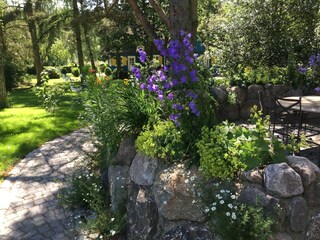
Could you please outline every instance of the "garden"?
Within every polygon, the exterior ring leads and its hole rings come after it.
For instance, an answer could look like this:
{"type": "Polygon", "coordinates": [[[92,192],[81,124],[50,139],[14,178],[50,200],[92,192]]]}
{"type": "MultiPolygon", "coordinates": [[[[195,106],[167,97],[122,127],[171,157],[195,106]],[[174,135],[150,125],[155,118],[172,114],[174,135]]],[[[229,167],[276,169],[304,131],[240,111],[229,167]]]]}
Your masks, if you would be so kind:
{"type": "Polygon", "coordinates": [[[61,203],[71,209],[84,209],[88,213],[81,216],[80,228],[95,239],[227,239],[274,239],[319,239],[320,205],[320,168],[310,160],[296,154],[306,143],[293,138],[285,144],[270,132],[271,117],[261,104],[259,92],[275,88],[286,89],[302,95],[320,95],[320,2],[313,0],[309,4],[299,1],[218,1],[214,0],[194,1],[116,1],[112,4],[98,1],[76,1],[54,9],[51,1],[39,8],[30,1],[26,0],[24,12],[19,12],[19,6],[10,1],[0,4],[1,47],[0,83],[6,88],[0,87],[0,137],[0,180],[4,179],[12,167],[29,152],[52,139],[83,127],[90,130],[98,151],[93,157],[84,160],[76,166],[68,181],[72,187],[60,195],[61,203]],[[11,27],[23,18],[30,29],[19,29],[19,33],[12,32],[11,27]],[[22,38],[30,34],[29,42],[15,46],[13,39],[16,35],[22,38]],[[34,42],[34,28],[41,33],[34,42]],[[206,50],[196,50],[199,44],[206,50]],[[32,49],[32,55],[22,49],[32,49]]]}

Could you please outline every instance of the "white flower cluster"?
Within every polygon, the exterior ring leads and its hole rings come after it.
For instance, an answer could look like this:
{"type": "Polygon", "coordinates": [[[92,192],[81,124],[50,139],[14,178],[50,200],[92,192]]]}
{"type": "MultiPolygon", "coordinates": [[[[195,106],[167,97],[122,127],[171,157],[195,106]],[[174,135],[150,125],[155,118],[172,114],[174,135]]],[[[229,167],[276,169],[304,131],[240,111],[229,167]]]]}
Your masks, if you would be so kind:
{"type": "MultiPolygon", "coordinates": [[[[227,189],[221,189],[215,194],[214,199],[215,201],[208,206],[207,205],[204,209],[204,213],[206,214],[210,214],[210,213],[215,215],[215,212],[223,213],[222,214],[227,217],[230,217],[230,221],[233,222],[236,218],[237,220],[237,212],[238,208],[237,204],[238,194],[234,193],[227,189]]],[[[214,183],[215,188],[220,186],[220,184],[218,183],[214,183]]]]}

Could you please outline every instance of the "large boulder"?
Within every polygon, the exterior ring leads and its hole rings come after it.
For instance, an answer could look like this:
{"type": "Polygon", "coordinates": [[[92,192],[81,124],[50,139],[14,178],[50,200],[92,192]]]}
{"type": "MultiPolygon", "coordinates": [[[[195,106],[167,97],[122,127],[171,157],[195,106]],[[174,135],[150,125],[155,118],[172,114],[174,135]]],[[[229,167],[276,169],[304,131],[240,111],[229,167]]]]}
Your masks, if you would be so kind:
{"type": "Polygon", "coordinates": [[[197,223],[189,223],[184,225],[180,226],[179,226],[164,234],[164,236],[160,239],[165,240],[212,240],[212,233],[201,224],[197,223]]]}
{"type": "Polygon", "coordinates": [[[146,156],[139,154],[137,154],[133,160],[133,161],[130,168],[129,173],[130,180],[139,185],[148,186],[152,185],[154,181],[155,174],[158,164],[158,160],[154,158],[150,158],[146,156]]]}
{"type": "Polygon", "coordinates": [[[256,206],[265,207],[269,206],[270,202],[273,197],[269,195],[266,194],[266,193],[255,187],[249,186],[240,192],[239,200],[240,202],[245,204],[248,205],[256,206]]]}
{"type": "Polygon", "coordinates": [[[308,208],[307,204],[304,198],[302,197],[295,197],[291,200],[290,209],[291,207],[290,218],[290,225],[291,229],[295,232],[301,232],[305,231],[307,225],[309,221],[308,208]]]}
{"type": "Polygon", "coordinates": [[[309,240],[320,240],[320,213],[318,213],[311,217],[311,219],[307,229],[306,238],[304,239],[309,240]]]}
{"type": "Polygon", "coordinates": [[[305,192],[304,194],[306,199],[309,206],[320,206],[320,182],[316,181],[305,188],[305,192]]]}
{"type": "Polygon", "coordinates": [[[157,231],[158,215],[157,207],[153,196],[151,186],[140,186],[134,183],[129,185],[128,190],[129,200],[128,198],[127,209],[128,222],[127,231],[128,239],[133,240],[139,239],[144,240],[153,240],[156,232],[157,231]]]}
{"type": "Polygon", "coordinates": [[[255,99],[251,99],[247,101],[246,101],[242,108],[240,110],[240,118],[245,120],[250,118],[251,112],[252,107],[255,106],[259,107],[260,105],[259,101],[255,99]]]}
{"type": "Polygon", "coordinates": [[[196,179],[197,173],[195,169],[191,170],[186,170],[183,164],[176,164],[171,167],[159,172],[157,175],[154,185],[154,192],[155,200],[157,203],[158,209],[160,214],[167,219],[172,220],[183,220],[196,221],[200,222],[204,220],[204,216],[198,199],[197,198],[195,188],[194,179],[196,179]]]}
{"type": "Polygon", "coordinates": [[[127,166],[123,166],[117,165],[115,166],[110,166],[108,169],[108,174],[109,190],[111,205],[111,210],[114,212],[118,212],[122,206],[127,196],[127,184],[129,167],[127,166]]]}
{"type": "Polygon", "coordinates": [[[300,176],[302,180],[303,184],[303,186],[307,186],[316,180],[317,175],[320,175],[320,171],[318,167],[313,163],[311,161],[304,157],[296,156],[289,156],[287,157],[288,161],[288,165],[296,171],[300,176]]]}
{"type": "Polygon", "coordinates": [[[239,119],[240,115],[239,109],[239,105],[237,104],[226,104],[223,108],[222,110],[221,108],[222,112],[224,112],[226,119],[231,120],[229,121],[234,121],[239,119]]]}
{"type": "Polygon", "coordinates": [[[292,240],[292,238],[289,234],[285,233],[276,233],[269,239],[272,240],[292,240]]]}
{"type": "Polygon", "coordinates": [[[136,154],[135,141],[135,140],[133,136],[126,136],[122,141],[120,144],[119,149],[117,154],[116,159],[117,164],[122,165],[130,166],[136,154]]]}
{"type": "Polygon", "coordinates": [[[268,165],[265,169],[264,176],[265,182],[265,186],[268,192],[272,193],[279,197],[286,198],[301,194],[302,194],[304,190],[301,178],[297,172],[296,172],[290,167],[285,163],[280,163],[278,164],[274,164],[268,165]]]}
{"type": "Polygon", "coordinates": [[[213,96],[219,104],[224,103],[226,103],[227,102],[228,94],[226,90],[220,87],[214,87],[216,88],[212,88],[210,91],[213,96]]]}
{"type": "Polygon", "coordinates": [[[248,93],[247,95],[248,99],[254,99],[258,100],[259,98],[259,91],[264,91],[264,87],[261,85],[255,84],[253,84],[248,87],[248,93]]]}

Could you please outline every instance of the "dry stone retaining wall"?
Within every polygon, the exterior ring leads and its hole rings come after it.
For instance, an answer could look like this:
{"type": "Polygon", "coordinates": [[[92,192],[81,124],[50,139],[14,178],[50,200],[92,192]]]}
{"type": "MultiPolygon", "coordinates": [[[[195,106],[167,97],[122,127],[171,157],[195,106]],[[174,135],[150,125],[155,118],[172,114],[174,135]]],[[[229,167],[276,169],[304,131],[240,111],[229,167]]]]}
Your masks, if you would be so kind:
{"type": "MultiPolygon", "coordinates": [[[[118,159],[118,165],[110,167],[108,171],[108,184],[111,197],[112,209],[116,210],[121,202],[126,199],[127,214],[128,218],[127,235],[126,239],[134,239],[191,240],[208,240],[215,239],[214,234],[207,229],[204,222],[204,215],[201,209],[201,203],[196,194],[195,183],[201,177],[196,167],[187,170],[182,164],[166,165],[156,159],[147,157],[136,153],[133,142],[126,139],[120,147],[120,152],[125,150],[126,154],[118,153],[125,159],[118,159]]],[[[264,168],[245,172],[241,176],[241,188],[239,200],[245,204],[263,207],[265,211],[271,211],[280,206],[278,228],[271,240],[300,240],[304,239],[311,240],[320,240],[320,171],[318,167],[306,158],[294,156],[288,156],[286,163],[272,164],[264,168]]]]}
{"type": "Polygon", "coordinates": [[[239,87],[235,86],[230,88],[220,87],[212,88],[211,93],[215,98],[218,102],[219,106],[217,110],[217,116],[224,120],[225,119],[232,120],[232,121],[241,119],[244,120],[248,119],[250,116],[250,112],[251,108],[255,105],[261,108],[261,103],[265,113],[268,114],[270,110],[273,106],[273,96],[300,96],[305,95],[303,90],[300,88],[295,89],[291,87],[284,85],[275,85],[267,84],[265,85],[253,84],[247,87],[239,87]],[[228,103],[228,94],[232,94],[236,94],[236,102],[232,104],[228,103]],[[260,93],[260,99],[259,96],[259,91],[260,93]]]}

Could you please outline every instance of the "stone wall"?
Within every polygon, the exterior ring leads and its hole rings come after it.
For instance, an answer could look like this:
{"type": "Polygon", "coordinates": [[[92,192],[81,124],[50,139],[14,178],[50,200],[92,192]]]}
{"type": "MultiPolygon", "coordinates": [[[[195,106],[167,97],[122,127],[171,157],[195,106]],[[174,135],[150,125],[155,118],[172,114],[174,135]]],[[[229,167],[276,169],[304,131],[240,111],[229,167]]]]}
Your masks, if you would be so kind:
{"type": "Polygon", "coordinates": [[[248,119],[250,115],[250,109],[255,105],[259,107],[263,107],[264,113],[268,114],[270,110],[273,106],[274,98],[273,96],[300,96],[305,95],[302,89],[300,88],[295,89],[291,87],[284,85],[273,85],[269,84],[263,85],[254,84],[247,87],[230,87],[232,88],[218,87],[211,89],[211,93],[215,98],[219,105],[217,111],[217,116],[224,120],[227,119],[232,121],[241,119],[244,120],[248,119]],[[232,93],[236,94],[236,103],[232,104],[228,103],[228,94],[232,93]],[[260,97],[258,96],[260,91],[260,97]]]}
{"type": "MultiPolygon", "coordinates": [[[[128,222],[126,239],[133,240],[142,239],[183,240],[204,240],[215,239],[213,234],[205,226],[201,203],[196,194],[195,182],[202,179],[196,167],[187,170],[182,164],[174,164],[168,165],[156,159],[146,157],[136,153],[133,139],[127,138],[122,143],[116,160],[118,165],[109,167],[107,175],[107,183],[111,198],[112,209],[116,211],[121,203],[126,199],[128,222]]],[[[313,240],[320,239],[320,169],[306,158],[290,156],[286,163],[269,165],[263,170],[250,171],[242,174],[242,190],[240,194],[240,199],[243,203],[261,206],[267,211],[272,209],[279,204],[283,210],[279,216],[278,232],[273,236],[273,240],[297,240],[304,239],[313,240]]]]}

